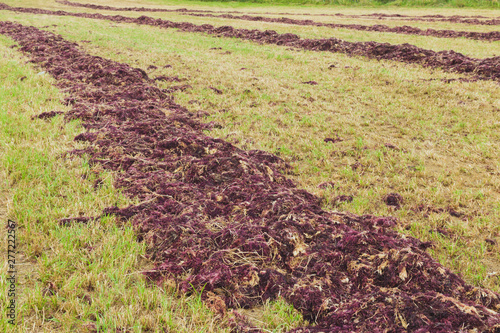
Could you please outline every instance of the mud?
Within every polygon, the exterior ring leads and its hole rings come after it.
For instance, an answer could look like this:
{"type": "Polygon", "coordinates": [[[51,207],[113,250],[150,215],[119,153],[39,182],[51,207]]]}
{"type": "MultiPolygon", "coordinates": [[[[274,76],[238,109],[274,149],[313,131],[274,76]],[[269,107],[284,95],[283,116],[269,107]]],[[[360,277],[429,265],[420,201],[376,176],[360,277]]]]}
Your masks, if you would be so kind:
{"type": "MultiPolygon", "coordinates": [[[[391,14],[377,13],[353,15],[349,15],[340,13],[330,14],[291,13],[282,12],[280,13],[265,12],[264,15],[313,16],[343,17],[348,18],[360,18],[382,20],[390,19],[414,21],[425,21],[429,22],[444,21],[455,23],[469,24],[474,25],[500,25],[500,17],[492,18],[478,15],[470,16],[466,16],[456,15],[452,16],[436,15],[413,16],[401,14],[391,14]]],[[[136,7],[116,7],[90,4],[86,4],[64,0],[56,0],[56,2],[73,7],[82,7],[97,10],[120,11],[151,12],[169,12],[184,13],[188,14],[193,13],[245,14],[249,13],[238,11],[223,11],[201,10],[195,10],[183,8],[177,9],[167,9],[136,7]]],[[[258,15],[255,12],[251,15],[258,15]]]]}
{"type": "MultiPolygon", "coordinates": [[[[178,9],[176,10],[166,10],[170,12],[178,12],[184,15],[203,17],[211,17],[229,19],[234,19],[259,22],[281,23],[295,25],[325,27],[337,29],[346,29],[362,31],[381,32],[385,32],[410,35],[414,35],[429,36],[443,38],[463,38],[487,41],[495,41],[500,40],[500,31],[486,32],[456,31],[450,30],[421,29],[416,27],[405,26],[391,27],[385,25],[379,25],[339,24],[317,22],[310,20],[298,20],[284,17],[282,18],[274,18],[258,16],[242,15],[234,15],[227,13],[221,15],[217,15],[204,12],[194,11],[189,11],[185,9],[178,9]]],[[[101,9],[119,11],[163,11],[159,9],[154,9],[144,10],[147,8],[124,8],[77,3],[66,1],[58,1],[61,3],[72,6],[96,9],[101,9]]]]}
{"type": "MultiPolygon", "coordinates": [[[[281,295],[316,326],[297,329],[292,332],[412,331],[419,332],[455,332],[476,329],[482,332],[498,332],[500,328],[500,295],[468,284],[431,258],[425,251],[431,244],[397,234],[392,227],[398,222],[393,218],[322,211],[319,198],[297,187],[283,175],[289,168],[279,157],[260,151],[244,151],[222,140],[206,136],[202,130],[207,127],[193,113],[174,103],[172,97],[161,91],[142,69],[83,53],[77,45],[49,32],[11,22],[0,22],[0,33],[13,38],[28,57],[56,79],[57,86],[68,93],[65,103],[73,107],[64,117],[81,119],[86,130],[74,139],[90,143],[89,147],[71,153],[88,155],[90,164],[115,172],[116,186],[141,203],[126,208],[110,207],[104,213],[131,220],[137,227],[139,240],[147,243],[149,258],[158,264],[145,274],[154,281],[172,280],[186,293],[201,289],[206,303],[222,314],[230,307],[251,307],[281,295]]],[[[60,223],[85,222],[80,218],[60,223]]]]}
{"type": "Polygon", "coordinates": [[[408,44],[394,45],[386,43],[370,42],[350,42],[335,38],[323,39],[304,39],[292,33],[280,34],[272,30],[261,31],[257,30],[239,29],[229,26],[215,27],[209,24],[197,25],[187,22],[175,22],[143,16],[134,18],[117,15],[112,16],[95,13],[73,13],[61,11],[54,11],[32,8],[13,7],[0,3],[0,10],[8,10],[25,13],[78,17],[153,26],[164,28],[176,28],[185,32],[196,32],[205,33],[220,37],[236,38],[253,41],[264,44],[272,44],[313,51],[325,51],[337,53],[342,53],[352,56],[360,56],[380,60],[389,60],[412,64],[416,64],[432,68],[440,68],[446,71],[471,75],[473,79],[479,79],[500,80],[500,56],[496,57],[481,59],[472,58],[451,50],[438,52],[421,48],[408,44]]]}

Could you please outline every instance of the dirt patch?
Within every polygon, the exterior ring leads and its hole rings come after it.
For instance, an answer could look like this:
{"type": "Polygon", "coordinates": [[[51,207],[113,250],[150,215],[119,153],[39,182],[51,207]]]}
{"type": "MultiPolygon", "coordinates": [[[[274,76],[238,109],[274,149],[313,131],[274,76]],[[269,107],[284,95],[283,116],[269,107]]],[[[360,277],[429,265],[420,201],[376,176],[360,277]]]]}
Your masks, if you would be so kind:
{"type": "Polygon", "coordinates": [[[209,24],[197,25],[187,22],[175,22],[143,16],[136,18],[126,17],[118,15],[110,16],[99,14],[77,13],[30,8],[11,7],[0,3],[0,9],[26,13],[79,17],[154,26],[164,28],[176,28],[186,32],[200,32],[209,34],[219,37],[227,37],[244,39],[262,43],[279,45],[314,51],[324,51],[347,54],[353,56],[362,56],[379,60],[383,59],[416,64],[432,68],[440,68],[447,71],[472,75],[474,79],[483,79],[500,80],[500,56],[491,58],[479,59],[469,57],[451,50],[438,52],[421,48],[408,44],[396,45],[374,42],[350,42],[335,38],[323,39],[303,39],[296,35],[288,33],[280,34],[272,30],[261,31],[257,30],[239,29],[229,26],[215,27],[209,24]]]}
{"type": "Polygon", "coordinates": [[[294,332],[411,331],[445,332],[476,329],[485,332],[497,332],[500,328],[500,295],[468,284],[431,258],[425,251],[431,244],[400,235],[391,228],[398,222],[392,217],[360,216],[322,211],[318,198],[297,187],[282,174],[289,168],[279,157],[260,151],[243,151],[222,140],[206,136],[202,130],[208,127],[159,89],[143,70],[84,53],[76,45],[52,33],[10,22],[0,22],[0,33],[11,37],[20,45],[20,49],[55,78],[58,86],[68,92],[66,103],[74,107],[66,115],[67,119],[80,118],[86,131],[76,138],[91,143],[89,148],[71,152],[75,154],[88,154],[90,163],[116,172],[116,186],[142,203],[125,208],[109,207],[104,213],[131,220],[139,229],[139,239],[147,243],[149,257],[158,264],[145,274],[153,280],[174,279],[184,293],[202,289],[205,302],[222,315],[229,306],[249,308],[281,295],[316,326],[298,329],[294,332]]]}

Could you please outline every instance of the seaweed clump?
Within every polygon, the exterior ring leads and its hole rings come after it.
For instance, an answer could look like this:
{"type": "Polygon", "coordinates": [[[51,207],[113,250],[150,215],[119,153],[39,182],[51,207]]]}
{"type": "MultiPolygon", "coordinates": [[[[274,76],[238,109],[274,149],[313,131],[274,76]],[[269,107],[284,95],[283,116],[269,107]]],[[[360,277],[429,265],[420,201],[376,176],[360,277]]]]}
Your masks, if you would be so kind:
{"type": "Polygon", "coordinates": [[[298,188],[284,175],[288,167],[280,158],[262,151],[244,151],[222,140],[209,137],[201,131],[208,127],[159,89],[143,70],[84,53],[76,45],[52,33],[10,22],[0,22],[0,33],[11,37],[19,43],[21,51],[30,55],[32,62],[40,65],[57,80],[57,85],[70,93],[65,102],[73,108],[64,116],[81,119],[86,131],[74,139],[91,143],[88,147],[73,154],[88,154],[90,161],[116,173],[116,185],[131,197],[140,199],[140,203],[126,208],[110,207],[104,213],[131,220],[138,228],[139,240],[147,242],[149,256],[157,266],[145,274],[154,281],[174,280],[184,293],[202,289],[205,301],[223,316],[226,308],[237,307],[249,308],[281,295],[316,326],[297,329],[293,332],[411,331],[420,332],[444,332],[474,330],[500,332],[500,296],[491,291],[469,285],[429,256],[425,250],[431,245],[396,233],[392,227],[398,222],[393,218],[328,212],[321,209],[318,198],[298,188]]]}

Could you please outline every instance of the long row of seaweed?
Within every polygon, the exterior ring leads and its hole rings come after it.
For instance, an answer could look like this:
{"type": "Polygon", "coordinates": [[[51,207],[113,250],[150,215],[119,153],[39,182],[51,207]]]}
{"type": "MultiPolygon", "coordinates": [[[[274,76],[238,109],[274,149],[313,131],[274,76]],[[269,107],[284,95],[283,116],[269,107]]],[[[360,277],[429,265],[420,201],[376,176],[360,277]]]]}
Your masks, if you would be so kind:
{"type": "MultiPolygon", "coordinates": [[[[410,35],[414,35],[429,36],[443,38],[464,38],[476,40],[491,41],[496,41],[500,40],[500,32],[496,31],[488,32],[463,31],[449,30],[421,29],[417,27],[406,26],[400,26],[392,27],[380,24],[372,25],[329,23],[318,22],[311,20],[307,20],[293,19],[285,17],[278,18],[249,15],[234,15],[229,13],[217,14],[195,11],[191,11],[179,9],[174,10],[167,10],[170,12],[177,12],[183,15],[202,17],[208,17],[243,20],[249,21],[260,22],[281,23],[294,25],[309,26],[326,27],[336,29],[346,29],[362,31],[381,32],[385,32],[410,35]]],[[[123,11],[125,8],[84,4],[66,1],[60,1],[61,3],[73,6],[83,7],[95,9],[103,7],[107,10],[119,11],[123,11]]],[[[138,12],[147,11],[146,8],[133,8],[128,7],[126,11],[134,11],[138,12]]],[[[151,11],[161,11],[159,10],[148,10],[151,11]]]]}
{"type": "MultiPolygon", "coordinates": [[[[170,96],[158,88],[143,70],[85,53],[78,46],[52,33],[10,22],[0,22],[0,33],[13,38],[23,52],[57,80],[57,86],[69,93],[64,102],[73,107],[65,116],[69,119],[81,119],[86,130],[74,139],[90,143],[88,147],[72,154],[87,154],[91,164],[116,172],[116,186],[141,203],[127,207],[109,207],[102,214],[113,214],[122,219],[130,220],[138,227],[138,240],[147,243],[149,258],[156,263],[155,269],[145,274],[154,281],[172,280],[186,293],[203,290],[203,296],[218,300],[223,315],[226,307],[249,308],[281,295],[316,326],[294,330],[297,332],[407,331],[422,332],[462,332],[475,329],[484,332],[500,332],[500,295],[468,284],[430,257],[425,250],[430,244],[396,233],[392,228],[397,222],[394,218],[333,213],[322,210],[318,198],[296,187],[286,176],[288,167],[279,157],[260,151],[244,151],[222,140],[209,137],[201,131],[211,127],[174,102],[170,96]]],[[[246,330],[240,324],[235,330],[246,330]]]]}
{"type": "MultiPolygon", "coordinates": [[[[270,12],[266,12],[261,14],[274,15],[284,15],[291,16],[295,15],[304,16],[327,16],[343,18],[357,18],[383,20],[390,19],[412,21],[422,21],[431,22],[442,21],[446,22],[479,25],[500,25],[500,18],[496,17],[492,18],[479,15],[472,15],[468,16],[460,15],[447,16],[443,15],[420,15],[389,14],[383,13],[359,14],[348,14],[336,13],[332,14],[324,13],[317,13],[313,14],[309,13],[270,12]]],[[[120,11],[153,12],[166,12],[189,13],[207,13],[230,14],[250,14],[240,11],[223,11],[205,10],[181,8],[177,9],[156,8],[146,7],[118,7],[74,2],[66,0],[56,0],[56,2],[66,5],[76,7],[82,7],[97,10],[120,11]]]]}
{"type": "Polygon", "coordinates": [[[133,23],[143,25],[155,26],[161,28],[176,28],[185,32],[196,32],[205,33],[219,37],[226,37],[243,39],[268,44],[272,44],[313,51],[324,51],[342,53],[353,56],[362,56],[379,60],[389,60],[412,64],[418,64],[426,67],[442,69],[446,71],[470,75],[465,79],[482,80],[493,80],[500,81],[500,56],[482,59],[472,58],[451,50],[438,52],[421,48],[410,44],[395,45],[371,41],[367,42],[350,42],[335,38],[321,39],[306,39],[290,33],[280,34],[272,30],[261,31],[257,30],[239,29],[229,26],[214,27],[208,24],[198,25],[187,22],[175,22],[144,16],[136,18],[117,15],[110,16],[97,13],[76,13],[61,11],[56,11],[34,8],[13,7],[0,3],[0,10],[8,10],[25,13],[67,16],[106,20],[123,23],[133,23]]]}

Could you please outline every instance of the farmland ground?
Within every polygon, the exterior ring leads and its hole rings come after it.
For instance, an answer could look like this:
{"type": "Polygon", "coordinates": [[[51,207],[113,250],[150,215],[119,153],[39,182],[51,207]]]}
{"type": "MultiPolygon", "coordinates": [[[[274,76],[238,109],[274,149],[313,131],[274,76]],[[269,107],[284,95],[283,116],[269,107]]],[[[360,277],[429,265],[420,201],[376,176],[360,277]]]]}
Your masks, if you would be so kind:
{"type": "MultiPolygon", "coordinates": [[[[148,71],[152,77],[158,75],[177,76],[192,88],[174,93],[178,102],[194,111],[204,110],[223,127],[211,131],[209,136],[218,136],[247,149],[261,149],[279,154],[296,169],[294,178],[300,186],[324,199],[324,208],[380,215],[394,215],[400,218],[399,231],[436,244],[430,251],[441,263],[464,276],[469,282],[496,290],[500,289],[499,279],[494,273],[499,271],[499,149],[499,124],[498,84],[493,82],[451,83],[424,80],[459,77],[457,75],[384,61],[380,62],[334,54],[303,52],[233,40],[125,24],[1,12],[2,20],[13,19],[18,22],[37,26],[58,25],[47,28],[75,41],[88,40],[84,47],[91,53],[131,64],[146,70],[151,64],[159,67],[148,71]],[[405,198],[401,210],[396,210],[384,204],[382,198],[390,192],[398,192],[405,198]],[[353,202],[334,202],[341,195],[353,195],[353,202]],[[214,87],[222,91],[221,96],[208,87],[214,87]],[[302,84],[314,80],[318,85],[302,84]],[[334,182],[335,186],[322,185],[327,182],[334,182]],[[337,134],[343,140],[336,143],[337,134]],[[172,68],[161,68],[168,63],[172,68]]],[[[488,43],[460,41],[463,49],[476,56],[491,56],[495,47],[488,43]]],[[[269,24],[276,31],[308,34],[307,28],[269,24]]],[[[237,26],[234,20],[197,18],[191,22],[237,26]]],[[[453,48],[454,43],[433,40],[433,49],[453,48]]],[[[46,6],[71,11],[69,7],[54,3],[46,6]]],[[[174,20],[170,14],[155,13],[154,16],[174,20]]],[[[391,36],[392,40],[407,41],[409,36],[391,36]]],[[[25,3],[20,1],[5,1],[13,6],[25,3]]],[[[379,42],[378,34],[365,37],[379,42]]],[[[242,22],[241,27],[252,27],[251,22],[242,22]]],[[[192,21],[186,17],[178,15],[180,21],[192,21]]],[[[28,256],[35,257],[30,249],[25,249],[28,256]]],[[[12,51],[6,49],[9,58],[15,56],[12,51]]],[[[161,87],[167,88],[173,84],[160,83],[161,87]]],[[[92,211],[85,208],[85,215],[93,215],[92,211]]],[[[26,223],[35,219],[23,217],[26,223]]],[[[40,241],[35,236],[25,238],[40,241]]],[[[19,211],[12,211],[19,218],[19,211]]]]}

